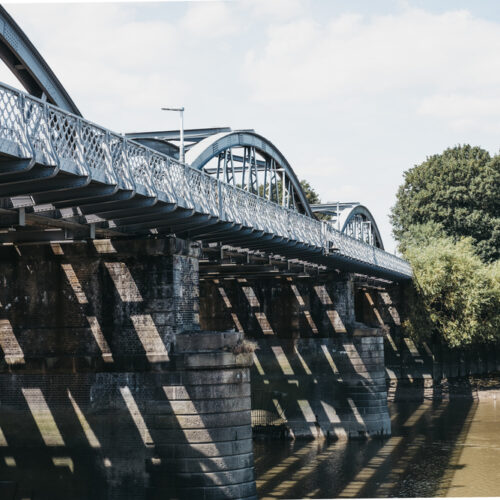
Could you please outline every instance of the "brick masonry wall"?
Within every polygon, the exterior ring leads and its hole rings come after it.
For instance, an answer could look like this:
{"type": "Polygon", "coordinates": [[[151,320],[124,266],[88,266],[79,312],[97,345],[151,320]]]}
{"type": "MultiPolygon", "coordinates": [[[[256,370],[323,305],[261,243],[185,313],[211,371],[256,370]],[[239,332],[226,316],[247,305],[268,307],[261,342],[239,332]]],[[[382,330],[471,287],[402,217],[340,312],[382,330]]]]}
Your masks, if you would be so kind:
{"type": "Polygon", "coordinates": [[[1,370],[32,369],[93,370],[120,366],[148,370],[152,361],[168,362],[168,352],[177,331],[198,329],[198,265],[195,251],[177,240],[158,240],[147,242],[96,242],[92,244],[28,246],[16,249],[4,247],[0,249],[0,281],[3,285],[0,289],[0,344],[5,354],[1,370]],[[15,362],[17,358],[23,358],[20,366],[15,362]]]}
{"type": "MultiPolygon", "coordinates": [[[[186,332],[200,336],[198,313],[198,250],[186,242],[174,239],[140,241],[97,241],[86,244],[32,246],[0,248],[0,346],[3,352],[0,364],[0,498],[79,499],[203,498],[255,498],[250,422],[249,360],[236,359],[226,352],[223,362],[213,366],[194,366],[200,346],[192,345],[192,352],[185,351],[181,361],[176,338],[186,332]]],[[[216,347],[221,352],[232,343],[227,335],[216,347]]]]}
{"type": "Polygon", "coordinates": [[[482,376],[498,373],[500,369],[500,345],[493,343],[460,348],[450,348],[436,338],[421,342],[416,342],[404,335],[402,324],[406,318],[405,285],[393,285],[384,290],[358,290],[357,302],[361,305],[359,312],[365,324],[384,328],[385,334],[384,346],[385,350],[386,377],[389,400],[394,401],[408,400],[419,401],[426,399],[438,400],[456,397],[477,398],[476,391],[468,380],[468,376],[482,376]]]}
{"type": "Polygon", "coordinates": [[[355,438],[390,434],[390,423],[387,406],[382,329],[368,328],[356,321],[355,286],[351,276],[332,272],[329,276],[298,278],[289,277],[230,280],[204,279],[200,285],[200,320],[203,328],[220,329],[232,328],[245,332],[246,337],[256,339],[259,347],[255,354],[255,363],[252,369],[252,401],[254,433],[265,432],[268,436],[273,424],[283,424],[281,429],[273,434],[278,436],[287,434],[296,438],[349,437],[355,438]]]}
{"type": "Polygon", "coordinates": [[[252,408],[254,412],[254,422],[257,432],[269,432],[269,429],[259,429],[259,425],[268,425],[272,422],[282,424],[289,436],[296,438],[360,438],[390,435],[390,421],[388,412],[383,359],[383,339],[377,330],[356,330],[354,335],[344,334],[328,339],[298,339],[287,342],[279,339],[262,339],[257,342],[259,347],[255,353],[256,360],[252,369],[252,408]]]}
{"type": "Polygon", "coordinates": [[[305,277],[301,278],[283,277],[274,277],[255,279],[205,279],[200,282],[200,322],[203,329],[234,329],[244,331],[249,338],[261,338],[274,335],[280,338],[328,337],[348,331],[346,326],[355,322],[353,284],[346,274],[332,273],[325,277],[305,277]]]}

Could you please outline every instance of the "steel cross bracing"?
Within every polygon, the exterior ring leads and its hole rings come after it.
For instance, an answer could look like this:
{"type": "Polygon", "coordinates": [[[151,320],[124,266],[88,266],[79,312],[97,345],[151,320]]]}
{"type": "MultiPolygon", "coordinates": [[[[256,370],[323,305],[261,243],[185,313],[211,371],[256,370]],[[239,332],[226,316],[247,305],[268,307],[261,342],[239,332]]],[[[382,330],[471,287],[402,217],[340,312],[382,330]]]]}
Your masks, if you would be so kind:
{"type": "Polygon", "coordinates": [[[241,155],[234,154],[233,148],[229,148],[218,154],[216,167],[203,167],[203,170],[226,183],[231,184],[251,193],[257,194],[261,197],[288,208],[297,209],[297,204],[295,190],[285,171],[277,165],[275,158],[258,159],[256,148],[251,146],[243,146],[241,155]]]}
{"type": "MultiPolygon", "coordinates": [[[[100,221],[96,235],[105,229],[117,235],[147,236],[153,234],[174,234],[184,238],[220,242],[245,248],[260,248],[273,253],[318,263],[334,268],[394,279],[409,279],[412,270],[406,261],[341,233],[330,224],[276,203],[266,189],[260,194],[255,177],[247,176],[248,190],[234,185],[227,176],[218,178],[167,156],[36,98],[0,83],[0,198],[10,200],[11,206],[16,206],[20,197],[29,197],[34,208],[49,203],[49,215],[76,206],[80,219],[100,221]]],[[[255,164],[255,152],[247,151],[249,165],[255,164]]],[[[11,235],[0,234],[0,241],[15,241],[11,235]]]]}
{"type": "Polygon", "coordinates": [[[345,233],[352,237],[360,240],[372,245],[374,241],[375,237],[373,230],[371,221],[364,220],[362,216],[357,214],[350,220],[347,226],[345,233]]]}

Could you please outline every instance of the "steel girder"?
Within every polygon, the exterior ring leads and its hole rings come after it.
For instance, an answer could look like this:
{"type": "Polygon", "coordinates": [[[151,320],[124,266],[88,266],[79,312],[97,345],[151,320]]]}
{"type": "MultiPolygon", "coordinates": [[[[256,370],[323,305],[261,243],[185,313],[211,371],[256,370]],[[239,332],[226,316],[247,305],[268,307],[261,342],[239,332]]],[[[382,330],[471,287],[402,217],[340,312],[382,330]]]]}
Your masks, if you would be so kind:
{"type": "Polygon", "coordinates": [[[332,224],[342,233],[359,240],[367,243],[383,250],[384,246],[378,227],[374,218],[370,211],[364,206],[355,201],[348,203],[332,203],[316,205],[311,206],[314,213],[321,213],[332,216],[332,224]]]}
{"type": "MultiPolygon", "coordinates": [[[[405,261],[340,233],[330,224],[299,212],[301,200],[295,197],[295,205],[279,204],[270,197],[260,196],[256,152],[266,150],[270,168],[264,175],[271,176],[283,169],[271,155],[269,142],[250,132],[227,134],[212,143],[212,154],[219,155],[218,147],[230,159],[227,144],[244,144],[248,166],[245,190],[176,160],[37,99],[4,85],[0,85],[0,195],[14,207],[21,201],[37,211],[42,201],[46,204],[48,213],[73,207],[78,208],[78,212],[68,211],[69,221],[92,220],[96,234],[135,235],[139,236],[174,233],[182,237],[202,239],[269,251],[322,264],[328,267],[350,269],[393,279],[409,279],[411,270],[405,261]]],[[[29,237],[24,234],[4,238],[24,240],[29,237]]],[[[208,139],[203,139],[191,151],[202,145],[203,152],[208,139]]],[[[293,173],[290,169],[285,180],[291,182],[293,173]]]]}
{"type": "Polygon", "coordinates": [[[346,210],[340,214],[340,224],[342,228],[341,230],[343,233],[377,247],[383,250],[384,248],[383,242],[378,228],[374,218],[368,209],[362,205],[357,205],[348,211],[346,210]]]}

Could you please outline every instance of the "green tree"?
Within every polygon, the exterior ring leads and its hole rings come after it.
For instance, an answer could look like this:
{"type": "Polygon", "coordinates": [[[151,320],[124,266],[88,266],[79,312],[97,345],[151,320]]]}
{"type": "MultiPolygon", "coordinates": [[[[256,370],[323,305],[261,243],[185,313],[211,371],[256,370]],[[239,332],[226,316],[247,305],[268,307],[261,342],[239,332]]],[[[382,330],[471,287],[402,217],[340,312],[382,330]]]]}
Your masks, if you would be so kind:
{"type": "MultiPolygon", "coordinates": [[[[320,198],[318,194],[307,180],[301,180],[300,183],[305,195],[307,200],[308,200],[309,204],[321,204],[320,198]]],[[[329,220],[330,218],[327,214],[315,213],[316,217],[320,220],[329,220]]]]}
{"type": "MultiPolygon", "coordinates": [[[[304,193],[309,204],[320,204],[321,202],[320,198],[318,194],[308,181],[304,180],[300,180],[300,184],[304,193]]],[[[273,197],[278,196],[278,199],[281,199],[282,193],[282,181],[278,179],[277,186],[277,193],[275,192],[271,193],[273,197]]],[[[266,197],[268,196],[268,192],[269,186],[264,192],[264,186],[260,184],[259,189],[259,196],[266,197]]],[[[318,219],[330,219],[327,215],[317,213],[316,215],[318,219]]]]}
{"type": "Polygon", "coordinates": [[[500,260],[486,265],[476,253],[472,238],[463,238],[456,240],[443,234],[442,228],[433,222],[425,225],[414,225],[405,233],[404,254],[412,265],[414,276],[412,286],[406,291],[407,317],[403,325],[407,333],[416,340],[422,340],[436,334],[452,347],[498,339],[500,332],[500,260]]]}
{"type": "Polygon", "coordinates": [[[485,262],[496,261],[500,256],[500,156],[491,157],[488,152],[478,147],[463,145],[448,149],[442,153],[430,157],[421,164],[407,171],[404,176],[404,184],[398,189],[396,205],[393,207],[391,217],[395,237],[403,246],[406,239],[405,233],[411,230],[412,226],[432,222],[439,224],[445,234],[457,240],[461,237],[470,237],[476,251],[485,262]]]}
{"type": "Polygon", "coordinates": [[[320,198],[318,194],[307,180],[302,180],[301,179],[300,184],[309,203],[310,204],[320,204],[321,202],[320,198]]]}

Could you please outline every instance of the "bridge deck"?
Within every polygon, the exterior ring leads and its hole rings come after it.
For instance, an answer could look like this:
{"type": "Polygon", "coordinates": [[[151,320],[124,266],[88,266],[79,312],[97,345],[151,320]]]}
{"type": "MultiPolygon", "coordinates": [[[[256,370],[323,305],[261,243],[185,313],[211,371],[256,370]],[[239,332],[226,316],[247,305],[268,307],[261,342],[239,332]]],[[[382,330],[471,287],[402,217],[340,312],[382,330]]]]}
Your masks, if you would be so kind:
{"type": "Polygon", "coordinates": [[[397,280],[411,278],[411,268],[407,262],[386,252],[340,233],[331,224],[301,214],[222,181],[125,137],[10,87],[0,84],[0,198],[4,199],[3,214],[19,214],[18,230],[0,233],[0,243],[27,241],[36,237],[22,227],[23,223],[59,228],[58,231],[37,231],[36,240],[63,238],[62,232],[69,228],[85,237],[97,235],[108,237],[131,236],[144,237],[173,233],[182,238],[197,239],[253,249],[263,249],[269,252],[320,264],[329,267],[397,280]]]}

